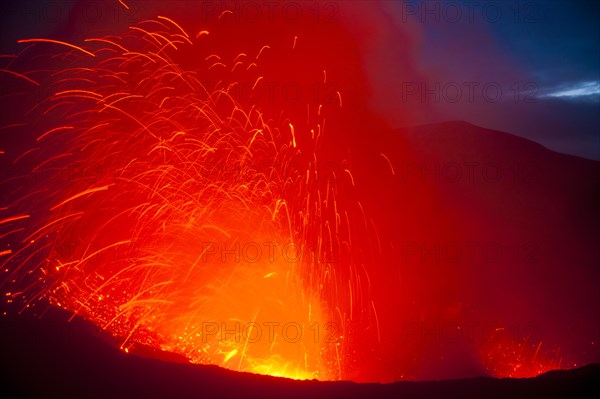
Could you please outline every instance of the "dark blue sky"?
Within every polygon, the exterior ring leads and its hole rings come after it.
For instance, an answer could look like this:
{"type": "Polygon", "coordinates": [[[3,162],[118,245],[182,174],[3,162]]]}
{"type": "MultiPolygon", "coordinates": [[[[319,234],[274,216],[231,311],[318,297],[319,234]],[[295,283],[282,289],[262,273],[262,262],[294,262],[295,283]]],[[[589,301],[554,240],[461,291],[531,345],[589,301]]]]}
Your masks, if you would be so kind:
{"type": "Polygon", "coordinates": [[[421,0],[403,3],[395,2],[384,5],[398,24],[416,32],[419,42],[415,56],[418,71],[425,76],[427,89],[432,90],[438,84],[441,97],[437,98],[432,94],[414,94],[436,111],[427,115],[424,122],[435,120],[462,119],[487,127],[503,130],[535,140],[556,151],[574,154],[600,160],[600,2],[591,0],[499,1],[445,1],[421,0]],[[472,99],[467,98],[469,87],[465,82],[469,82],[474,91],[472,99]],[[458,100],[455,94],[458,86],[462,95],[458,100]],[[496,93],[497,87],[501,88],[502,94],[496,93]],[[489,91],[482,91],[487,84],[489,91]]]}

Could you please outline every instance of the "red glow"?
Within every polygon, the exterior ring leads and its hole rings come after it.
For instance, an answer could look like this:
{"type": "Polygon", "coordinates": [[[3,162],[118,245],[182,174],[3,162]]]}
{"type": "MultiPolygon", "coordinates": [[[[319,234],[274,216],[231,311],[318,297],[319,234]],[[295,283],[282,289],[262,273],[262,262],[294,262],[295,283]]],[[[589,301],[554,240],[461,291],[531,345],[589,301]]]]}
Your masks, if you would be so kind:
{"type": "MultiPolygon", "coordinates": [[[[27,308],[46,301],[89,320],[117,337],[124,353],[141,353],[147,347],[174,353],[194,363],[214,364],[233,370],[300,379],[382,381],[488,374],[498,377],[531,377],[553,369],[573,367],[579,355],[575,350],[561,353],[561,337],[547,341],[528,329],[527,299],[536,298],[534,294],[487,296],[486,287],[495,286],[496,271],[483,270],[480,249],[472,253],[476,260],[445,269],[434,262],[431,247],[439,242],[447,249],[473,250],[466,230],[492,235],[482,219],[459,217],[468,202],[456,200],[451,189],[422,182],[420,156],[428,151],[391,132],[370,107],[370,91],[360,63],[359,46],[367,46],[375,24],[346,29],[334,24],[308,30],[306,24],[223,25],[233,12],[222,11],[206,24],[162,15],[139,21],[128,28],[72,42],[38,37],[19,40],[22,51],[2,69],[18,95],[30,100],[23,123],[6,126],[7,131],[23,127],[36,134],[24,150],[10,154],[13,167],[26,172],[3,184],[10,189],[0,219],[2,287],[6,301],[21,300],[27,308]]],[[[528,248],[510,231],[500,231],[504,251],[521,261],[528,248]]],[[[410,122],[410,111],[400,110],[396,113],[410,122]]],[[[522,270],[508,270],[506,276],[525,274],[522,270]]],[[[462,193],[467,198],[473,186],[464,185],[462,193]]]]}

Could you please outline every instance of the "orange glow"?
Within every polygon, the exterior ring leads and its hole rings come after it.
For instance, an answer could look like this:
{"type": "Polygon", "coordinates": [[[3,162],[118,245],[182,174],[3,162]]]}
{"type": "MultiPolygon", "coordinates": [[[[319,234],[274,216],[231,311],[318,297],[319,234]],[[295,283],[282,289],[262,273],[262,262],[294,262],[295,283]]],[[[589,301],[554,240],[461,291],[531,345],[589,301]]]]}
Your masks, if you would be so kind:
{"type": "MultiPolygon", "coordinates": [[[[36,252],[37,245],[51,252],[45,261],[32,267],[28,256],[17,269],[35,270],[39,282],[30,286],[34,298],[47,298],[55,305],[87,318],[119,338],[122,350],[135,352],[135,343],[183,355],[193,363],[216,364],[229,369],[299,379],[335,380],[342,378],[346,343],[344,336],[346,318],[362,303],[351,295],[359,285],[357,272],[337,271],[327,253],[350,235],[349,219],[342,219],[334,187],[319,182],[319,137],[326,118],[319,104],[308,105],[310,114],[318,116],[302,125],[297,120],[275,124],[257,109],[239,104],[229,92],[238,82],[225,79],[212,88],[200,82],[197,72],[185,71],[171,59],[181,47],[192,43],[184,29],[170,18],[160,16],[156,21],[143,21],[121,37],[86,38],[93,51],[52,39],[26,39],[19,43],[52,43],[69,47],[72,67],[57,72],[52,93],[38,105],[46,115],[57,113],[70,121],[68,126],[48,126],[37,139],[51,154],[40,161],[34,171],[72,160],[74,153],[84,164],[101,165],[103,173],[96,182],[74,181],[42,193],[51,213],[35,227],[19,251],[2,251],[7,264],[23,253],[36,252]],[[97,68],[86,64],[85,55],[95,56],[97,68]],[[310,155],[311,162],[297,169],[303,155],[310,155]],[[64,112],[65,101],[75,101],[75,106],[64,112]],[[341,299],[349,289],[350,302],[341,299]]],[[[205,60],[203,72],[219,73],[225,65],[245,70],[258,64],[246,62],[246,53],[239,53],[232,61],[217,54],[198,57],[205,60]]],[[[0,224],[29,218],[23,215],[5,218],[0,224]]],[[[252,91],[262,82],[263,75],[255,76],[252,91]]],[[[256,61],[270,45],[263,45],[257,53],[256,61]]],[[[203,30],[195,39],[206,40],[203,30]]],[[[345,171],[354,185],[351,171],[345,171]]]]}

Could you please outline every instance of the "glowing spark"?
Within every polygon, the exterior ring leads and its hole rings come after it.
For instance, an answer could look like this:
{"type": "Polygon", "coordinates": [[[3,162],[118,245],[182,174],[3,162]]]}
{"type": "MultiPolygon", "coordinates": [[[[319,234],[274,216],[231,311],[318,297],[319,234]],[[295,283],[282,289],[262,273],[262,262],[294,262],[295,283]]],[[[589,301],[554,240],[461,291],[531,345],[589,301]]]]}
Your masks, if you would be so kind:
{"type": "Polygon", "coordinates": [[[223,361],[225,363],[226,363],[233,357],[238,353],[238,350],[236,349],[234,349],[228,353],[225,357],[223,361]]]}
{"type": "Polygon", "coordinates": [[[105,185],[107,186],[103,186],[86,190],[74,195],[63,201],[51,208],[50,207],[51,212],[67,203],[72,201],[83,196],[85,196],[93,193],[107,190],[111,186],[109,185],[105,185]]]}
{"type": "Polygon", "coordinates": [[[84,42],[101,42],[109,44],[118,48],[123,51],[127,53],[128,51],[126,48],[115,42],[104,38],[87,38],[89,39],[84,39],[84,42]]]}
{"type": "Polygon", "coordinates": [[[233,15],[233,12],[230,10],[224,10],[219,16],[218,18],[221,19],[224,15],[228,13],[233,15]]]}
{"type": "Polygon", "coordinates": [[[270,46],[266,45],[264,45],[259,51],[256,57],[257,60],[265,49],[270,49],[270,46]]]}
{"type": "Polygon", "coordinates": [[[95,54],[90,52],[86,50],[81,47],[65,42],[57,40],[52,39],[36,38],[32,38],[28,39],[22,39],[17,41],[17,43],[50,43],[57,44],[69,47],[75,49],[93,57],[95,57],[95,54]]]}
{"type": "Polygon", "coordinates": [[[0,225],[3,224],[19,220],[25,219],[30,217],[31,216],[27,214],[23,214],[25,215],[22,215],[11,217],[6,218],[2,220],[0,220],[0,225]]]}
{"type": "Polygon", "coordinates": [[[354,186],[355,185],[353,176],[351,172],[349,171],[351,170],[345,169],[345,171],[349,176],[350,177],[352,186],[354,186]]]}
{"type": "Polygon", "coordinates": [[[252,88],[252,90],[255,90],[257,85],[260,80],[262,80],[263,77],[261,76],[259,77],[258,77],[254,84],[252,88]]]}
{"type": "Polygon", "coordinates": [[[24,75],[10,70],[4,69],[0,69],[0,72],[11,74],[25,80],[38,86],[39,86],[39,83],[24,75]]]}
{"type": "Polygon", "coordinates": [[[242,65],[243,63],[241,61],[237,61],[239,62],[236,62],[231,70],[233,72],[238,65],[242,65]]]}
{"type": "Polygon", "coordinates": [[[213,64],[208,68],[209,70],[217,66],[221,66],[225,68],[226,68],[226,65],[220,62],[216,62],[213,64]]]}
{"type": "Polygon", "coordinates": [[[291,131],[292,136],[292,140],[293,148],[296,148],[296,141],[295,136],[294,127],[290,122],[289,126],[291,131]]]}
{"type": "Polygon", "coordinates": [[[64,90],[66,91],[61,91],[54,94],[55,97],[63,96],[66,97],[80,97],[84,98],[101,99],[102,96],[100,94],[87,90],[64,90]]]}
{"type": "Polygon", "coordinates": [[[392,175],[395,175],[395,172],[392,164],[390,160],[385,154],[381,153],[380,154],[387,162],[390,168],[392,175]]]}
{"type": "Polygon", "coordinates": [[[374,314],[376,321],[377,330],[378,342],[382,343],[381,342],[381,340],[380,331],[379,322],[377,314],[375,307],[375,305],[373,301],[371,301],[371,303],[374,314]]]}
{"type": "Polygon", "coordinates": [[[65,130],[73,129],[73,127],[71,126],[62,126],[55,128],[51,129],[38,137],[36,140],[36,141],[40,141],[41,140],[45,137],[49,135],[58,131],[65,130]]]}
{"type": "Polygon", "coordinates": [[[189,36],[185,30],[179,25],[175,22],[169,18],[163,16],[159,16],[156,18],[160,19],[165,20],[169,22],[179,29],[185,36],[185,37],[189,38],[189,36]]]}

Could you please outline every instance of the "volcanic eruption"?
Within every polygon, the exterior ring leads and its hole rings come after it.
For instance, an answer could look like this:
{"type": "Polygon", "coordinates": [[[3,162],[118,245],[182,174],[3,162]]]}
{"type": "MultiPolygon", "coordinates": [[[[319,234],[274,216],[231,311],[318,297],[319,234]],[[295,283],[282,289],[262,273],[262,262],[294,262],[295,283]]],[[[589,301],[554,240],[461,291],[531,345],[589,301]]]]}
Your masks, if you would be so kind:
{"type": "MultiPolygon", "coordinates": [[[[560,321],[545,313],[539,322],[531,317],[543,311],[542,299],[557,306],[557,298],[536,285],[541,262],[555,274],[585,287],[593,271],[568,272],[557,266],[568,254],[561,252],[548,262],[541,253],[564,238],[545,229],[547,211],[573,207],[573,197],[556,196],[540,207],[534,201],[549,194],[550,183],[593,197],[598,164],[559,158],[566,175],[538,173],[554,156],[528,142],[459,122],[394,131],[373,108],[362,50],[391,23],[376,24],[378,13],[355,6],[316,2],[250,18],[250,5],[208,6],[200,19],[185,15],[176,5],[171,15],[150,6],[126,24],[76,33],[62,32],[53,37],[21,37],[17,53],[1,57],[0,77],[10,92],[3,111],[3,173],[0,224],[1,295],[12,311],[40,314],[55,306],[111,335],[122,352],[168,358],[166,352],[185,362],[216,365],[232,370],[296,379],[386,381],[491,375],[497,377],[528,377],[597,360],[596,321],[574,326],[583,338],[565,346],[567,330],[555,326],[590,317],[597,294],[586,290],[571,294],[575,304],[588,303],[571,312],[558,310],[560,321]],[[500,208],[495,199],[507,192],[520,192],[523,198],[504,197],[515,213],[500,208]],[[508,157],[495,159],[485,140],[503,148],[508,157]],[[509,224],[526,214],[529,219],[516,232],[509,224]],[[575,174],[579,182],[567,182],[575,174]]],[[[596,236],[577,214],[568,222],[578,240],[578,261],[585,265],[594,257],[589,245],[596,236]]],[[[408,59],[398,70],[408,78],[420,77],[408,59]]],[[[128,14],[134,5],[119,1],[119,12],[128,14]]],[[[411,36],[405,32],[397,42],[409,47],[411,36]]],[[[397,111],[410,123],[412,108],[397,111]]]]}

